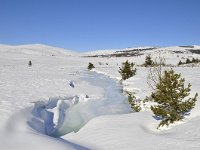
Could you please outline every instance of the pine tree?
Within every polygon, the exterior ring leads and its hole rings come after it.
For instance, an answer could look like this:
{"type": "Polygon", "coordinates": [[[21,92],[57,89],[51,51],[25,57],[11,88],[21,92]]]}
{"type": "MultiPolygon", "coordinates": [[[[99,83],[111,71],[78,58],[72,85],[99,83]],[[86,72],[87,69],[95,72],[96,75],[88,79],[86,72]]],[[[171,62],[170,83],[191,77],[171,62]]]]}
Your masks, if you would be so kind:
{"type": "Polygon", "coordinates": [[[128,101],[133,111],[137,112],[141,111],[141,108],[139,104],[137,103],[136,98],[133,94],[134,93],[127,92],[128,96],[128,101]]]}
{"type": "Polygon", "coordinates": [[[154,65],[153,64],[153,62],[151,56],[152,55],[147,55],[145,59],[145,65],[144,63],[145,67],[150,66],[154,65]]]}
{"type": "Polygon", "coordinates": [[[156,86],[156,91],[152,93],[151,98],[152,96],[153,101],[157,103],[157,105],[151,106],[151,110],[152,110],[156,117],[160,118],[162,120],[159,125],[158,128],[161,126],[166,125],[168,126],[170,124],[183,119],[185,114],[189,113],[189,112],[195,105],[195,103],[197,99],[197,92],[194,97],[195,98],[184,99],[190,94],[190,90],[191,84],[190,85],[189,83],[187,87],[184,87],[185,78],[181,78],[181,74],[176,74],[172,69],[169,71],[165,71],[164,74],[157,85],[156,86]]]}
{"type": "Polygon", "coordinates": [[[186,60],[186,64],[192,63],[192,62],[188,57],[186,60]]]}
{"type": "Polygon", "coordinates": [[[192,60],[192,63],[196,63],[196,59],[194,57],[192,60]]]}
{"type": "Polygon", "coordinates": [[[178,64],[178,65],[182,65],[184,63],[180,60],[178,64]]]}
{"type": "Polygon", "coordinates": [[[121,68],[119,67],[120,70],[119,71],[120,75],[121,73],[122,80],[125,80],[135,75],[136,73],[136,68],[133,69],[133,68],[135,64],[127,62],[129,61],[127,59],[127,61],[122,63],[122,67],[121,68]]]}
{"type": "Polygon", "coordinates": [[[199,59],[197,58],[195,59],[194,57],[192,60],[192,63],[198,63],[199,61],[199,59]]]}
{"type": "Polygon", "coordinates": [[[32,62],[30,60],[28,64],[29,66],[30,68],[32,66],[32,62]]]}
{"type": "Polygon", "coordinates": [[[94,68],[95,68],[93,64],[90,62],[89,62],[88,66],[88,70],[90,70],[94,68]]]}

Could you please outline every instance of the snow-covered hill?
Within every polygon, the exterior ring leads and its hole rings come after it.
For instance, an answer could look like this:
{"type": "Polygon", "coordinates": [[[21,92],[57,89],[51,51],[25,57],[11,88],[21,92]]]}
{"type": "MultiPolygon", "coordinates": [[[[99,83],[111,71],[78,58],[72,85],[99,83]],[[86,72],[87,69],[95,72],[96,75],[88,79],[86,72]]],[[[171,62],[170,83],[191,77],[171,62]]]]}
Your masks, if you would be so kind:
{"type": "Polygon", "coordinates": [[[0,53],[15,54],[20,54],[31,55],[48,56],[71,56],[76,55],[76,53],[72,51],[63,49],[64,48],[58,48],[50,46],[39,44],[31,44],[29,45],[19,45],[15,46],[5,45],[0,45],[0,53]]]}
{"type": "Polygon", "coordinates": [[[193,65],[185,66],[176,66],[179,60],[186,60],[186,58],[200,58],[199,52],[200,46],[178,46],[158,48],[147,47],[139,48],[131,48],[125,49],[90,52],[91,55],[105,55],[116,54],[139,51],[140,56],[130,56],[110,57],[80,57],[86,54],[79,54],[77,55],[73,52],[62,49],[37,44],[35,45],[28,45],[16,46],[0,45],[0,140],[0,149],[7,150],[35,150],[53,150],[57,149],[62,150],[68,149],[71,150],[106,150],[110,149],[121,150],[127,150],[138,149],[142,150],[151,149],[160,150],[175,149],[190,149],[199,150],[200,128],[200,100],[198,96],[195,108],[191,112],[184,120],[161,130],[156,129],[159,121],[154,118],[152,113],[148,107],[143,111],[136,113],[130,113],[127,98],[122,95],[122,89],[133,92],[138,100],[142,100],[152,92],[147,83],[147,78],[149,69],[140,65],[144,63],[146,55],[151,54],[153,59],[160,54],[166,58],[166,63],[174,65],[173,69],[178,73],[185,77],[186,83],[191,83],[191,97],[200,89],[200,75],[199,63],[194,67],[193,65]],[[137,72],[135,76],[123,82],[118,82],[121,78],[119,72],[122,62],[128,60],[136,64],[137,72]],[[69,133],[59,138],[54,138],[47,136],[47,129],[59,129],[58,133],[64,134],[69,133]],[[94,72],[87,71],[88,62],[92,62],[95,67],[94,72]],[[27,66],[30,59],[32,62],[32,67],[27,66]],[[78,132],[71,132],[77,130],[82,127],[78,132]]]}
{"type": "Polygon", "coordinates": [[[81,54],[85,56],[96,57],[100,56],[109,57],[124,57],[137,56],[147,54],[152,54],[152,55],[156,53],[165,54],[174,54],[174,53],[178,54],[191,53],[195,53],[199,51],[200,53],[200,46],[194,45],[196,46],[180,46],[162,47],[136,47],[130,48],[116,49],[100,50],[88,52],[83,53],[81,54]]]}
{"type": "Polygon", "coordinates": [[[109,55],[121,52],[128,51],[136,50],[153,48],[154,47],[139,47],[135,48],[129,47],[130,48],[116,49],[110,49],[98,50],[86,52],[82,53],[83,56],[88,56],[103,55],[109,55]]]}

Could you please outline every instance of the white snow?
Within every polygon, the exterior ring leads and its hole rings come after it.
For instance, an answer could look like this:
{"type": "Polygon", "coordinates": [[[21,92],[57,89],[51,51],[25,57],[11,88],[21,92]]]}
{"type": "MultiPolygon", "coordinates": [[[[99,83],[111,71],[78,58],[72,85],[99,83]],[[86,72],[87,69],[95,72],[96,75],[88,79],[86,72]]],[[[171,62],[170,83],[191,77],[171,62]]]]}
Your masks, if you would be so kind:
{"type": "Polygon", "coordinates": [[[15,46],[5,45],[0,45],[0,50],[1,54],[5,53],[20,54],[37,55],[42,56],[40,55],[45,56],[62,56],[64,55],[69,56],[76,55],[76,53],[69,50],[66,50],[62,48],[58,48],[50,46],[39,44],[32,44],[28,45],[19,45],[15,46]]]}
{"type": "MultiPolygon", "coordinates": [[[[149,68],[141,67],[139,65],[143,64],[146,55],[150,53],[154,59],[159,55],[164,56],[167,64],[176,65],[180,60],[184,60],[189,57],[200,58],[199,54],[193,54],[187,50],[192,48],[179,47],[175,46],[155,49],[142,52],[144,55],[134,57],[104,58],[97,57],[93,58],[82,57],[73,52],[38,44],[36,45],[10,46],[6,45],[0,45],[0,140],[0,149],[6,150],[41,149],[55,150],[56,149],[83,149],[106,150],[110,149],[121,150],[127,150],[138,149],[142,150],[151,149],[193,149],[200,149],[199,138],[200,140],[200,105],[199,96],[195,107],[184,120],[169,126],[169,128],[164,127],[160,130],[155,129],[160,121],[154,119],[152,112],[147,108],[150,106],[144,106],[142,111],[138,113],[132,112],[126,100],[121,91],[122,89],[134,92],[137,99],[141,100],[150,94],[152,90],[148,87],[147,78],[149,68]],[[121,63],[127,60],[136,63],[137,71],[137,75],[119,84],[120,76],[118,72],[121,63]],[[87,69],[88,62],[92,62],[95,67],[94,72],[88,72],[87,69]],[[29,68],[28,63],[31,59],[33,65],[29,68]],[[62,137],[53,138],[47,135],[58,136],[62,137]],[[182,53],[176,53],[173,51],[182,51],[182,53]]],[[[186,84],[190,82],[192,85],[191,97],[200,89],[200,75],[199,65],[189,65],[181,67],[174,67],[174,70],[179,73],[186,79],[186,84]]],[[[103,54],[98,52],[91,52],[90,55],[103,54]]],[[[200,48],[199,46],[194,46],[194,50],[200,48]]]]}
{"type": "Polygon", "coordinates": [[[81,94],[80,96],[66,97],[50,98],[48,102],[42,101],[35,102],[34,108],[32,113],[33,117],[29,123],[32,127],[41,132],[48,135],[55,136],[59,136],[64,135],[71,132],[76,132],[84,125],[90,120],[95,117],[102,115],[117,114],[123,114],[132,112],[132,111],[127,101],[126,97],[124,97],[119,85],[117,85],[116,81],[113,81],[109,78],[100,74],[96,74],[94,71],[89,73],[83,73],[82,79],[89,82],[90,84],[94,84],[101,87],[105,90],[104,97],[96,100],[89,97],[91,96],[81,94]],[[97,83],[100,78],[101,82],[97,83]]]}

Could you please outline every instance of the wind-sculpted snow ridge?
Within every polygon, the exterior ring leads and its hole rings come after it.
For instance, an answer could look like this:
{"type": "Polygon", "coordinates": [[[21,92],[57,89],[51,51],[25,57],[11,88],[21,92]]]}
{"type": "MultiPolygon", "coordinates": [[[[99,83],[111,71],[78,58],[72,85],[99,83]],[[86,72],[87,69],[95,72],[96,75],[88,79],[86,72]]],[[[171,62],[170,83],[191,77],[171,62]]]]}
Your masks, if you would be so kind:
{"type": "MultiPolygon", "coordinates": [[[[30,122],[29,120],[29,125],[36,130],[44,134],[57,137],[60,134],[59,131],[62,126],[64,122],[66,110],[67,112],[71,106],[72,107],[81,102],[87,101],[88,97],[87,95],[81,95],[80,97],[76,96],[72,97],[58,97],[50,98],[49,101],[45,102],[46,101],[39,101],[35,102],[34,109],[33,107],[32,113],[33,117],[30,122]]],[[[71,132],[75,130],[75,126],[74,128],[69,129],[69,132],[71,132]]]]}

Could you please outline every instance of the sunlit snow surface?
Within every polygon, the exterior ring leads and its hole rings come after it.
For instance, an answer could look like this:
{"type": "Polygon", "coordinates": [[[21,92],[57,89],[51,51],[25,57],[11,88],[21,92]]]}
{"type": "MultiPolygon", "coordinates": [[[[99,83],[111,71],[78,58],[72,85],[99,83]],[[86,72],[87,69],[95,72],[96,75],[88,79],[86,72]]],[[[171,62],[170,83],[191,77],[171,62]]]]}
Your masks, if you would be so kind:
{"type": "MultiPolygon", "coordinates": [[[[123,95],[121,86],[119,82],[104,75],[93,72],[84,72],[81,78],[83,80],[90,83],[90,84],[95,85],[104,89],[104,94],[103,98],[96,100],[90,99],[90,96],[82,94],[83,95],[72,97],[60,97],[50,98],[49,101],[39,101],[35,102],[35,105],[32,112],[33,116],[32,120],[29,122],[30,126],[38,131],[48,135],[55,136],[61,136],[68,133],[77,131],[91,119],[100,115],[121,114],[130,113],[131,109],[127,102],[127,98],[123,95]]],[[[77,87],[72,87],[75,88],[77,87]]]]}
{"type": "MultiPolygon", "coordinates": [[[[185,50],[189,48],[171,47],[149,51],[145,51],[143,55],[135,57],[113,57],[109,58],[99,57],[85,57],[75,56],[70,52],[65,53],[56,48],[45,47],[40,45],[19,46],[0,46],[0,149],[5,150],[53,150],[57,149],[62,150],[86,150],[90,149],[95,150],[128,150],[137,149],[144,150],[148,149],[159,150],[167,150],[171,149],[180,150],[200,150],[200,100],[198,96],[195,108],[191,110],[191,114],[181,121],[160,130],[155,129],[160,122],[154,119],[150,110],[145,104],[144,111],[137,113],[120,114],[116,115],[116,113],[125,113],[118,110],[118,108],[123,109],[124,98],[122,94],[114,91],[121,91],[121,85],[113,80],[103,80],[104,76],[90,72],[89,74],[83,73],[87,68],[88,63],[92,62],[95,67],[94,71],[102,73],[115,79],[120,79],[119,68],[124,61],[128,60],[139,65],[143,64],[147,54],[151,54],[154,60],[159,54],[159,50],[166,59],[166,64],[176,65],[180,60],[185,61],[188,56],[191,60],[192,57],[200,59],[200,55],[191,53],[185,50]],[[57,138],[45,135],[45,133],[56,136],[65,135],[61,137],[57,138]],[[32,62],[32,67],[27,67],[30,59],[32,62]],[[78,132],[74,133],[64,134],[72,131],[76,131],[81,127],[78,132]],[[37,105],[37,109],[33,109],[33,105],[37,105]],[[176,52],[183,51],[183,53],[173,53],[176,52]],[[102,115],[104,114],[115,114],[113,115],[102,115]],[[88,122],[89,118],[93,118],[88,122]],[[49,104],[48,100],[52,101],[49,104]]],[[[149,68],[137,66],[137,74],[133,77],[123,82],[123,89],[135,93],[136,99],[143,99],[151,94],[151,90],[146,82],[149,68]]],[[[191,97],[200,90],[200,68],[200,64],[191,64],[172,68],[177,72],[182,74],[186,81],[186,85],[191,82],[191,97]]],[[[196,45],[194,49],[200,49],[196,45]]]]}

